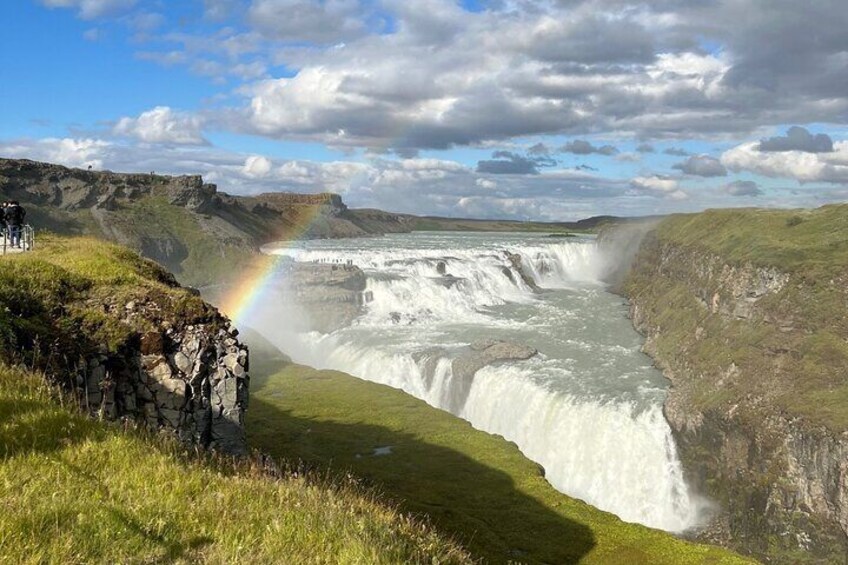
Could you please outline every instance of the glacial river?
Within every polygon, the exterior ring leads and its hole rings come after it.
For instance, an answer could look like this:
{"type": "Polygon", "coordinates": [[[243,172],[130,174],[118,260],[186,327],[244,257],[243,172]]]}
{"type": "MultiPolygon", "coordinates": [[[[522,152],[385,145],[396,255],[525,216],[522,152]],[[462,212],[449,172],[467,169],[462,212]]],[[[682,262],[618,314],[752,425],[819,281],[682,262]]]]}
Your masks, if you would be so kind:
{"type": "Polygon", "coordinates": [[[668,382],[641,351],[642,337],[631,327],[624,299],[608,292],[602,280],[611,262],[592,238],[554,238],[532,234],[415,233],[363,239],[309,241],[271,251],[300,261],[351,262],[365,270],[370,301],[353,325],[327,335],[315,332],[286,336],[283,348],[295,361],[316,367],[341,370],[358,377],[393,386],[469,421],[474,427],[513,440],[527,457],[544,466],[547,480],[557,489],[631,521],[678,533],[697,524],[699,503],[686,486],[670,429],[661,412],[668,382]],[[481,338],[501,339],[533,346],[540,354],[527,361],[509,362],[483,368],[474,377],[469,394],[458,397],[450,360],[481,338]],[[535,294],[511,264],[503,250],[520,255],[522,268],[545,291],[535,294]]]}

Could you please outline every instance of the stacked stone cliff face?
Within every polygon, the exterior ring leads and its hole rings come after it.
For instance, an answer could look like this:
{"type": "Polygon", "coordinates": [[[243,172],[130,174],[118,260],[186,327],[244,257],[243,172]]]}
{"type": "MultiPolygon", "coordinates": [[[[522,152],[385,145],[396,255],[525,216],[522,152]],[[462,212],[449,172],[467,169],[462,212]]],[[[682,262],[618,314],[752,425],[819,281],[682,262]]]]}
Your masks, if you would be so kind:
{"type": "Polygon", "coordinates": [[[802,269],[788,272],[775,266],[730,258],[695,245],[678,242],[662,224],[659,232],[647,235],[623,288],[630,298],[633,324],[647,337],[645,348],[672,382],[664,412],[674,431],[680,453],[691,482],[721,505],[721,510],[702,537],[777,563],[838,562],[848,554],[848,436],[838,398],[848,381],[843,345],[848,342],[848,287],[848,272],[827,280],[813,280],[802,269]]]}
{"type": "Polygon", "coordinates": [[[152,429],[173,433],[186,443],[240,455],[247,451],[242,423],[248,405],[249,375],[248,349],[238,341],[238,332],[224,316],[189,289],[181,287],[170,273],[129,249],[88,238],[68,238],[44,235],[34,252],[4,257],[0,270],[0,363],[27,366],[44,374],[49,379],[78,396],[80,406],[92,414],[110,420],[127,420],[152,429]]]}
{"type": "MultiPolygon", "coordinates": [[[[112,420],[128,419],[155,429],[170,430],[186,443],[237,455],[246,454],[247,448],[244,432],[244,415],[248,406],[249,366],[248,349],[236,340],[237,331],[220,323],[197,324],[175,329],[170,321],[165,321],[160,330],[148,331],[140,336],[137,347],[111,353],[104,349],[84,360],[77,384],[83,406],[93,414],[112,420]]],[[[136,326],[139,317],[147,317],[160,311],[155,303],[138,303],[134,301],[126,305],[125,323],[136,326]]]]}

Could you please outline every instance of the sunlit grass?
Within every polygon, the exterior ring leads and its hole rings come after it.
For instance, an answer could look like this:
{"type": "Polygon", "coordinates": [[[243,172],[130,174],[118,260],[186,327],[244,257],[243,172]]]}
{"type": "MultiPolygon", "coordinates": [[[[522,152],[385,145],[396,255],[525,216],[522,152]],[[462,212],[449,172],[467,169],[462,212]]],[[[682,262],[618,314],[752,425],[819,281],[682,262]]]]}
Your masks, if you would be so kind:
{"type": "Polygon", "coordinates": [[[164,438],[87,419],[33,374],[0,366],[0,563],[113,563],[196,562],[219,563],[467,563],[471,560],[459,547],[430,528],[387,505],[357,483],[297,474],[272,481],[257,466],[193,455],[164,438]]]}

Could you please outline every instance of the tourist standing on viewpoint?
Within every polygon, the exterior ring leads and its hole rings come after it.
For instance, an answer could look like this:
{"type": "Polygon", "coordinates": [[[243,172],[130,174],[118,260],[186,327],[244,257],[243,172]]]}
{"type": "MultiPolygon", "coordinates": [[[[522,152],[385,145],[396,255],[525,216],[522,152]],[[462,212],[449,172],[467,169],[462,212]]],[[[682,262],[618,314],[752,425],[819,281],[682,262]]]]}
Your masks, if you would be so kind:
{"type": "Polygon", "coordinates": [[[26,213],[25,209],[16,201],[12,201],[5,209],[4,214],[5,220],[7,227],[10,246],[14,247],[21,248],[21,231],[24,224],[26,213]]]}
{"type": "Polygon", "coordinates": [[[7,224],[5,218],[5,211],[9,204],[9,201],[3,201],[2,205],[0,205],[0,236],[4,239],[8,238],[8,233],[7,224]]]}

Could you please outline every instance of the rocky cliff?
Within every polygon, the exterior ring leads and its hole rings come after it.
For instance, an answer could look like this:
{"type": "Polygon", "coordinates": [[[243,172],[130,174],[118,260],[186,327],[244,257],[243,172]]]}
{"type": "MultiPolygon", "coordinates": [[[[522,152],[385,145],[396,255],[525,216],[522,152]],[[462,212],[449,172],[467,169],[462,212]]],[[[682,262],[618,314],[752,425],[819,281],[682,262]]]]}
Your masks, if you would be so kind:
{"type": "Polygon", "coordinates": [[[702,536],[775,563],[822,562],[843,563],[848,552],[848,206],[829,206],[811,212],[714,211],[692,216],[676,216],[663,221],[645,238],[623,287],[630,298],[634,324],[647,338],[645,348],[672,382],[664,412],[674,431],[684,464],[692,482],[720,504],[722,510],[702,536]]]}
{"type": "Polygon", "coordinates": [[[338,195],[274,193],[251,196],[233,196],[219,191],[214,184],[204,183],[200,176],[171,176],[90,171],[25,160],[0,159],[0,198],[19,200],[28,210],[30,223],[58,233],[102,237],[133,248],[174,272],[181,281],[196,285],[208,284],[230,276],[266,243],[293,238],[351,237],[410,230],[409,220],[404,216],[373,210],[349,211],[338,195]]]}
{"type": "Polygon", "coordinates": [[[105,419],[132,421],[149,428],[169,431],[187,443],[239,455],[247,452],[243,423],[248,401],[248,349],[237,340],[237,333],[228,320],[190,291],[180,287],[169,273],[127,249],[86,238],[44,237],[35,252],[2,258],[0,273],[0,361],[7,364],[20,363],[45,373],[49,378],[77,394],[82,407],[105,419]]]}
{"type": "Polygon", "coordinates": [[[93,414],[110,420],[127,419],[143,424],[149,428],[170,430],[186,443],[239,455],[248,452],[244,432],[244,414],[248,404],[248,349],[236,340],[238,332],[218,319],[192,325],[179,324],[176,328],[171,321],[158,319],[163,306],[153,300],[141,303],[132,301],[122,306],[126,314],[120,315],[121,303],[114,308],[119,319],[130,328],[138,327],[139,318],[158,325],[158,329],[146,331],[139,336],[139,347],[125,347],[118,351],[109,351],[107,347],[84,356],[76,384],[83,406],[93,414]]]}

